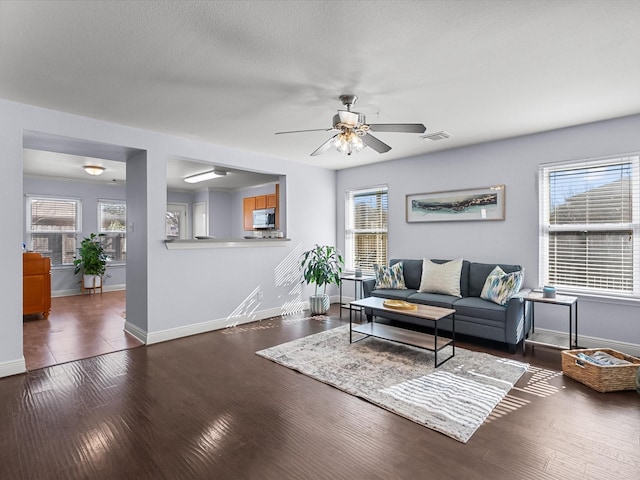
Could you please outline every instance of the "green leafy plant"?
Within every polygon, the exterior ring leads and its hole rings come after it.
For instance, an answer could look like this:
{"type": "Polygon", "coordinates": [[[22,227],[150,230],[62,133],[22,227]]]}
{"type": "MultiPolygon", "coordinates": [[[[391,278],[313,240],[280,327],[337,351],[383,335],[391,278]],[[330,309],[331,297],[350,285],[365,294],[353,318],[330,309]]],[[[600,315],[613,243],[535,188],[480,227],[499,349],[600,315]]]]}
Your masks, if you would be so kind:
{"type": "Polygon", "coordinates": [[[82,273],[86,275],[96,275],[101,276],[105,275],[107,263],[109,258],[105,251],[100,239],[104,235],[98,235],[92,232],[89,237],[85,237],[82,241],[78,253],[79,258],[76,258],[73,263],[75,267],[74,274],[82,273]]]}
{"type": "Polygon", "coordinates": [[[326,294],[326,285],[333,284],[339,285],[340,281],[340,276],[344,262],[343,258],[339,251],[333,246],[321,246],[316,244],[314,248],[303,253],[300,265],[303,272],[303,278],[306,284],[315,283],[315,295],[318,295],[318,288],[323,286],[323,294],[326,294]]]}

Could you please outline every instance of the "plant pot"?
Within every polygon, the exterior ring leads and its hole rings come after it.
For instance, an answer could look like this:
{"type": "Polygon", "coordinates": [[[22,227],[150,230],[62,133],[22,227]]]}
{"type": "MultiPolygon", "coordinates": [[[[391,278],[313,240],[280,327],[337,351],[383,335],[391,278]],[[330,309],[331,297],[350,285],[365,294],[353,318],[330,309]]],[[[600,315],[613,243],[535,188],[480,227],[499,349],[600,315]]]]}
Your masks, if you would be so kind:
{"type": "Polygon", "coordinates": [[[101,286],[102,281],[102,277],[98,275],[90,275],[84,274],[83,277],[83,284],[85,289],[87,289],[100,288],[101,286]]]}
{"type": "Polygon", "coordinates": [[[325,314],[328,310],[330,306],[330,299],[328,295],[324,294],[320,294],[316,295],[309,296],[310,311],[312,315],[316,315],[325,314]]]}

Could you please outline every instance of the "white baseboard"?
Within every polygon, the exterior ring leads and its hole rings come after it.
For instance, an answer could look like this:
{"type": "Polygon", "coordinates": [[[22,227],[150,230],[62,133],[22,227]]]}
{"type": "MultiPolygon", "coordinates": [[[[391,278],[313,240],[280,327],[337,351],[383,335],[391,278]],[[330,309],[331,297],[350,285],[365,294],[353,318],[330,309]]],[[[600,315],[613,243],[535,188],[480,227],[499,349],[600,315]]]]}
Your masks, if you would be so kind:
{"type": "MultiPolygon", "coordinates": [[[[149,345],[226,328],[248,323],[259,321],[270,318],[297,312],[309,309],[309,301],[304,301],[288,307],[287,312],[283,311],[283,307],[279,307],[253,312],[248,315],[243,315],[227,318],[215,319],[203,322],[149,333],[133,324],[128,321],[125,321],[124,331],[129,334],[144,344],[149,345]]],[[[330,296],[331,303],[339,303],[339,296],[330,296]]]]}
{"type": "Polygon", "coordinates": [[[271,309],[254,312],[249,315],[244,315],[228,318],[215,319],[199,323],[153,332],[145,332],[129,322],[125,322],[125,331],[147,345],[158,343],[226,328],[262,320],[282,315],[282,308],[271,309]]]}
{"type": "MultiPolygon", "coordinates": [[[[144,332],[132,325],[129,330],[128,321],[125,325],[125,330],[144,343],[148,345],[208,332],[253,322],[259,321],[270,318],[297,312],[309,309],[309,302],[305,301],[296,304],[294,309],[289,308],[286,312],[280,307],[253,312],[249,315],[242,315],[229,318],[216,319],[203,322],[155,332],[148,333],[144,332]]],[[[331,296],[330,301],[333,303],[339,303],[339,296],[331,296]]]]}
{"type": "Polygon", "coordinates": [[[147,342],[147,332],[141,329],[135,325],[127,321],[125,321],[124,331],[128,334],[132,336],[144,344],[148,343],[147,342]]]}
{"type": "Polygon", "coordinates": [[[14,375],[21,374],[26,372],[26,363],[24,357],[20,358],[22,359],[6,362],[0,363],[0,378],[14,375]]]}
{"type": "MultiPolygon", "coordinates": [[[[53,291],[51,295],[53,298],[71,296],[81,295],[82,292],[80,288],[75,289],[61,290],[53,291]]],[[[106,285],[106,283],[103,287],[103,291],[105,292],[126,290],[126,284],[112,285],[106,285]]]]}
{"type": "MultiPolygon", "coordinates": [[[[636,357],[640,357],[640,345],[636,344],[601,338],[582,335],[579,335],[578,340],[579,346],[585,348],[606,348],[615,350],[636,357]]],[[[553,330],[541,329],[536,327],[536,331],[546,332],[554,334],[567,336],[567,333],[553,330]]]]}

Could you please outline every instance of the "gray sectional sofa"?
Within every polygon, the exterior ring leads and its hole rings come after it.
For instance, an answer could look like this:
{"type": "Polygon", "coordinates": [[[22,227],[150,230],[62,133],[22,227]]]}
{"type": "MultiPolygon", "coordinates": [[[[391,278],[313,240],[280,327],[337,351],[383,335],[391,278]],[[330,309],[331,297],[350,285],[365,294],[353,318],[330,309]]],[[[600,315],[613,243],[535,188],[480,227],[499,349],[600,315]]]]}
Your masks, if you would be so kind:
{"type": "MultiPolygon", "coordinates": [[[[391,259],[388,266],[402,262],[406,289],[375,289],[376,280],[364,280],[363,291],[365,297],[371,296],[402,300],[416,303],[456,309],[455,324],[456,334],[462,334],[504,343],[508,346],[510,352],[515,353],[518,343],[522,341],[530,326],[530,311],[525,312],[525,303],[522,297],[528,293],[530,289],[522,289],[510,299],[505,306],[480,298],[481,293],[487,277],[497,265],[506,273],[522,270],[520,266],[516,265],[478,263],[463,260],[460,278],[460,297],[436,293],[418,293],[421,282],[423,259],[391,259]]],[[[393,320],[421,324],[420,319],[413,319],[390,312],[383,317],[393,320]]],[[[451,330],[451,319],[444,319],[438,325],[438,329],[451,330]]],[[[448,261],[432,259],[431,262],[442,264],[448,261]]],[[[371,312],[364,311],[371,321],[371,312]]]]}

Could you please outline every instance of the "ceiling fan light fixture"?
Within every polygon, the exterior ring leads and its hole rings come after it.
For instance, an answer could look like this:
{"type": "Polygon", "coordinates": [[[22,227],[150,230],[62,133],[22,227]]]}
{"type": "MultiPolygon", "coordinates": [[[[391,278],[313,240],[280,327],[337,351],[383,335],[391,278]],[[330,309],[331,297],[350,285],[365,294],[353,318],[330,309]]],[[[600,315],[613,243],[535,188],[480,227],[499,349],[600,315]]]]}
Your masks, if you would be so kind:
{"type": "Polygon", "coordinates": [[[186,177],[183,180],[187,183],[197,183],[201,182],[215,178],[226,176],[227,172],[215,169],[186,177]]]}
{"type": "Polygon", "coordinates": [[[334,145],[339,152],[349,155],[360,152],[364,147],[364,143],[362,139],[352,130],[340,132],[335,138],[334,141],[334,145]]]}
{"type": "Polygon", "coordinates": [[[280,132],[275,134],[311,132],[316,131],[333,131],[338,133],[321,144],[310,156],[316,156],[335,148],[341,153],[349,155],[360,152],[363,148],[368,147],[380,154],[390,151],[391,147],[371,134],[369,132],[412,133],[424,133],[426,128],[423,124],[407,123],[366,124],[365,114],[350,110],[356,102],[358,97],[350,94],[340,95],[339,99],[347,110],[338,110],[337,114],[333,116],[333,126],[329,129],[297,130],[280,132]]]}
{"type": "Polygon", "coordinates": [[[83,168],[87,174],[94,176],[98,176],[103,174],[105,170],[105,167],[100,166],[96,165],[84,165],[83,168]]]}

